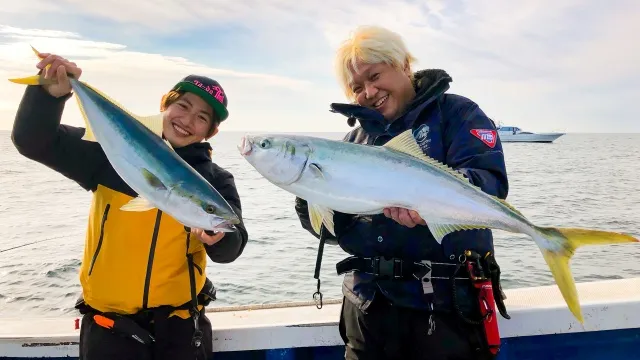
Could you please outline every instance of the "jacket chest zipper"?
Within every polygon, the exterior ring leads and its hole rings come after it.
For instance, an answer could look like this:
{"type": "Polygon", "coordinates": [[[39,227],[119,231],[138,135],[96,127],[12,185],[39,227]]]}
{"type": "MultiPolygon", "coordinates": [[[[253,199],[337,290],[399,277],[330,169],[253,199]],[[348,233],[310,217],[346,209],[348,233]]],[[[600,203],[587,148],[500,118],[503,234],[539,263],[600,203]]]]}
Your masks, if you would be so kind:
{"type": "Polygon", "coordinates": [[[151,280],[152,268],[155,252],[160,223],[162,215],[162,211],[158,210],[154,227],[154,230],[149,253],[147,268],[146,273],[144,288],[142,304],[143,309],[146,309],[148,304],[149,289],[151,280]]]}
{"type": "Polygon", "coordinates": [[[110,208],[110,204],[107,204],[101,221],[100,234],[97,246],[93,256],[88,274],[90,276],[94,267],[97,258],[101,249],[102,244],[104,235],[104,229],[105,223],[107,219],[108,213],[110,208]]]}

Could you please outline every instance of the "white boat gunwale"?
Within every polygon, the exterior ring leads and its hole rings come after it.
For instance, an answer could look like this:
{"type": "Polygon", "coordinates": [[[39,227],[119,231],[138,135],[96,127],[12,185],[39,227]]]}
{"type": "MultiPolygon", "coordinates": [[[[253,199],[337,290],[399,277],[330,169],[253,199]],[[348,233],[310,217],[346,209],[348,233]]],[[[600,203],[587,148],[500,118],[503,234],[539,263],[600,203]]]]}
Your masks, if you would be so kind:
{"type": "MultiPolygon", "coordinates": [[[[640,329],[640,277],[628,279],[597,281],[577,284],[585,321],[584,327],[580,325],[570,312],[555,285],[504,290],[507,296],[506,305],[512,320],[507,320],[498,315],[502,339],[520,337],[628,329],[640,329]]],[[[330,346],[343,346],[342,340],[338,332],[338,322],[341,305],[340,300],[324,301],[323,309],[319,309],[311,302],[234,307],[208,308],[207,315],[212,322],[214,351],[219,352],[330,346]]],[[[51,357],[78,356],[78,340],[79,330],[74,329],[75,320],[80,317],[42,318],[18,318],[0,318],[0,356],[31,357],[46,356],[51,357]]]]}

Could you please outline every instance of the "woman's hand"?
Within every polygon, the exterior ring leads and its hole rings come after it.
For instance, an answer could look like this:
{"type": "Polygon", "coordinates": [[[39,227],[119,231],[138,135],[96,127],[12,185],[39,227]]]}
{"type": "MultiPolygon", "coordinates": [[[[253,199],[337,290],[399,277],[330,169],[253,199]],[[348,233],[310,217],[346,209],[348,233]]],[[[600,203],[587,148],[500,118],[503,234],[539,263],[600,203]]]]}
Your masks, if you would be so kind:
{"type": "Polygon", "coordinates": [[[61,97],[70,93],[72,89],[67,74],[72,74],[75,79],[79,79],[83,71],[73,62],[71,62],[60,56],[48,53],[39,53],[44,58],[35,66],[39,69],[43,70],[42,76],[47,80],[54,79],[58,80],[55,84],[43,85],[43,88],[52,96],[57,97],[61,97]],[[46,65],[51,65],[49,68],[45,69],[46,65]]]}
{"type": "Polygon", "coordinates": [[[213,245],[218,242],[225,236],[225,232],[214,233],[213,235],[207,235],[203,229],[196,228],[192,228],[191,233],[195,234],[198,239],[202,242],[208,245],[213,245]]]}
{"type": "Polygon", "coordinates": [[[392,219],[402,225],[412,228],[418,225],[426,225],[425,220],[421,218],[419,214],[415,211],[402,208],[394,207],[390,207],[383,210],[385,216],[392,219]]]}

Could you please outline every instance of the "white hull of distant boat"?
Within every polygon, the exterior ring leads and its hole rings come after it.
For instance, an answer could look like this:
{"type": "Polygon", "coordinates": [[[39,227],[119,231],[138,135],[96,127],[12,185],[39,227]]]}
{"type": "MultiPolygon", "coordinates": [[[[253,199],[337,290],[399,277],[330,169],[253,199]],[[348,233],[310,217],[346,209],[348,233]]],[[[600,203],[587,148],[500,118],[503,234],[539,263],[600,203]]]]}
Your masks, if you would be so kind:
{"type": "Polygon", "coordinates": [[[562,133],[543,133],[539,134],[527,133],[521,133],[513,135],[512,133],[499,133],[499,135],[501,142],[535,142],[550,143],[554,141],[558,138],[565,134],[562,133]]]}
{"type": "Polygon", "coordinates": [[[538,133],[526,132],[517,127],[498,127],[498,133],[501,142],[523,142],[546,143],[550,143],[554,141],[565,134],[563,133],[538,133]]]}

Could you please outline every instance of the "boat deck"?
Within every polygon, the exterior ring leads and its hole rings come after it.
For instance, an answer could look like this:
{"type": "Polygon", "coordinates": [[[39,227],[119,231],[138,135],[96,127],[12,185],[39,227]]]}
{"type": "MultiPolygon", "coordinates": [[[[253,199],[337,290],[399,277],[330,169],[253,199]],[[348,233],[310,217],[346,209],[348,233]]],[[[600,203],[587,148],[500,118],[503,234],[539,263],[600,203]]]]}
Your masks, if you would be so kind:
{"type": "MultiPolygon", "coordinates": [[[[499,359],[597,359],[606,356],[608,360],[640,358],[636,350],[640,347],[640,278],[612,280],[577,284],[585,321],[584,327],[573,318],[555,285],[539,287],[507,290],[506,304],[511,320],[499,317],[501,335],[503,344],[499,359]]],[[[219,308],[209,307],[207,315],[212,323],[214,334],[213,344],[217,359],[341,359],[344,351],[337,327],[341,304],[337,301],[326,302],[320,311],[311,303],[298,303],[219,308]]],[[[24,359],[37,358],[78,358],[78,330],[74,330],[76,317],[54,318],[18,318],[0,318],[0,357],[24,359]]]]}

